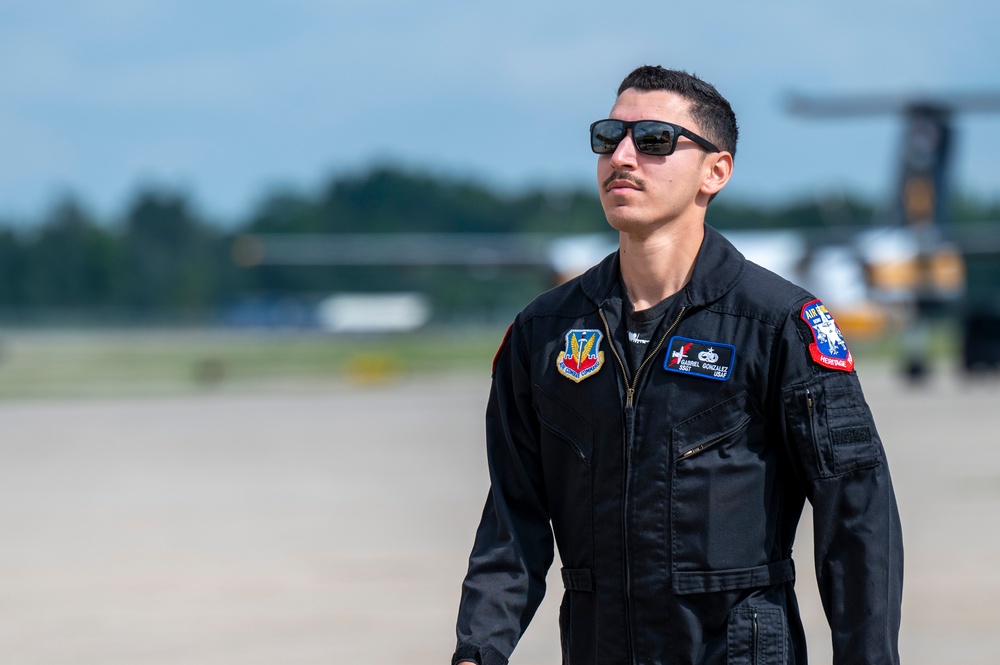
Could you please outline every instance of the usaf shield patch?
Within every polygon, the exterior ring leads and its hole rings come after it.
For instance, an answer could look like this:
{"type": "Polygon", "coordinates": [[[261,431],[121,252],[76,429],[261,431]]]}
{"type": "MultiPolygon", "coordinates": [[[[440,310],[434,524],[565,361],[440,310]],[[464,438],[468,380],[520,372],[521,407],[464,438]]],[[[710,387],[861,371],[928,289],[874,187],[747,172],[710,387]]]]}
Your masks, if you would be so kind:
{"type": "Polygon", "coordinates": [[[604,353],[600,349],[602,335],[601,331],[590,329],[572,329],[566,333],[564,350],[558,354],[556,366],[561,374],[577,383],[599,371],[604,362],[604,353]]]}
{"type": "Polygon", "coordinates": [[[827,368],[850,372],[854,367],[854,361],[841,332],[831,315],[818,298],[804,304],[800,316],[810,327],[815,341],[809,345],[810,355],[815,362],[827,368]]]}

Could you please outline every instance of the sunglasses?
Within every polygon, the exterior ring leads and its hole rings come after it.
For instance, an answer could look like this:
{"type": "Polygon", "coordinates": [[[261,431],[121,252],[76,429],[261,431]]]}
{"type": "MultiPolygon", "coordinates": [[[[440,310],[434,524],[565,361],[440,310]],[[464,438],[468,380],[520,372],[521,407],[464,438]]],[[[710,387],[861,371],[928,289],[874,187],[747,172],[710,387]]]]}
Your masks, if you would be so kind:
{"type": "Polygon", "coordinates": [[[719,148],[704,138],[678,125],[666,122],[650,120],[627,121],[612,119],[605,119],[594,122],[590,127],[591,147],[593,152],[599,154],[612,154],[625,137],[628,130],[632,129],[632,138],[636,148],[639,152],[650,155],[663,156],[671,155],[675,150],[678,137],[684,135],[706,150],[713,152],[722,152],[719,148]]]}

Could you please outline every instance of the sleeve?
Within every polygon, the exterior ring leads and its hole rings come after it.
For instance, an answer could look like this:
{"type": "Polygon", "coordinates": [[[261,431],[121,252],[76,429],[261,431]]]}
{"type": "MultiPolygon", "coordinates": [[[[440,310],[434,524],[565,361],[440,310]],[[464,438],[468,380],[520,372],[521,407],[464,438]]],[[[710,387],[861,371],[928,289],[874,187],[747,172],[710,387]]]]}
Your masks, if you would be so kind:
{"type": "Polygon", "coordinates": [[[476,536],[463,586],[457,626],[458,645],[452,661],[472,660],[483,665],[504,665],[539,606],[545,591],[545,577],[553,559],[553,539],[546,504],[538,446],[539,427],[532,404],[528,356],[516,320],[504,340],[494,362],[493,381],[486,414],[486,438],[491,487],[476,536]]]}
{"type": "Polygon", "coordinates": [[[780,336],[782,422],[785,443],[813,509],[816,574],[822,601],[831,629],[835,664],[899,664],[898,639],[902,590],[903,560],[901,525],[883,446],[849,354],[851,368],[834,369],[817,356],[815,332],[799,312],[806,301],[802,301],[790,314],[780,336]]]}

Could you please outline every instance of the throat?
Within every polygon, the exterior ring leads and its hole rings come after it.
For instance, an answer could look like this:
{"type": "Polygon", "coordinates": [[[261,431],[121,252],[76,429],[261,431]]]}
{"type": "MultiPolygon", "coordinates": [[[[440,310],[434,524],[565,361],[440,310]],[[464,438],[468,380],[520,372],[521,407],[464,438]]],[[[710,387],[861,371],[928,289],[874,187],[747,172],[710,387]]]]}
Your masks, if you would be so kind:
{"type": "Polygon", "coordinates": [[[634,308],[639,311],[653,307],[658,303],[682,290],[690,280],[704,236],[704,225],[697,226],[697,233],[689,229],[680,233],[663,233],[658,236],[638,240],[625,234],[620,234],[620,269],[623,286],[634,308]]]}

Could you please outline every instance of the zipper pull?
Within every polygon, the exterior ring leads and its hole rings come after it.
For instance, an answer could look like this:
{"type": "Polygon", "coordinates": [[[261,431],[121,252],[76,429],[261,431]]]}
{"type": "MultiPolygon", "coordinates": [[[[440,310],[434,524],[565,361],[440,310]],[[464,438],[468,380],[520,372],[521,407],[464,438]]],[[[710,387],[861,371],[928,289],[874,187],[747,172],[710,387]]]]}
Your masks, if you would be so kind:
{"type": "Polygon", "coordinates": [[[627,389],[627,396],[626,407],[631,409],[633,402],[633,398],[635,390],[629,386],[627,389]]]}
{"type": "Polygon", "coordinates": [[[806,392],[808,410],[809,410],[810,417],[812,416],[814,407],[813,400],[810,389],[807,389],[806,392]]]}
{"type": "Polygon", "coordinates": [[[681,455],[681,459],[686,458],[694,454],[707,447],[707,444],[702,444],[685,452],[681,455]]]}

